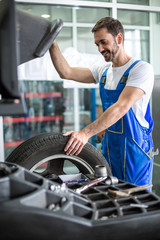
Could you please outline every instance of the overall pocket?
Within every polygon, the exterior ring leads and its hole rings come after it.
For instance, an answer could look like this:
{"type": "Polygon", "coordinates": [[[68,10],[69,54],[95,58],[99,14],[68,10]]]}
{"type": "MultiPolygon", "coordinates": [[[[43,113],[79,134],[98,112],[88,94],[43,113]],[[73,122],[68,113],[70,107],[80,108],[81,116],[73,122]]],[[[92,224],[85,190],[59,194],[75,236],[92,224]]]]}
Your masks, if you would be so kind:
{"type": "Polygon", "coordinates": [[[153,160],[149,153],[153,148],[153,145],[151,140],[147,140],[141,139],[137,138],[139,139],[127,139],[126,144],[126,152],[125,171],[126,181],[132,182],[138,185],[143,185],[151,183],[152,178],[153,160]]]}
{"type": "Polygon", "coordinates": [[[106,130],[110,131],[108,132],[111,132],[119,134],[123,134],[123,118],[119,119],[118,121],[106,130]]]}

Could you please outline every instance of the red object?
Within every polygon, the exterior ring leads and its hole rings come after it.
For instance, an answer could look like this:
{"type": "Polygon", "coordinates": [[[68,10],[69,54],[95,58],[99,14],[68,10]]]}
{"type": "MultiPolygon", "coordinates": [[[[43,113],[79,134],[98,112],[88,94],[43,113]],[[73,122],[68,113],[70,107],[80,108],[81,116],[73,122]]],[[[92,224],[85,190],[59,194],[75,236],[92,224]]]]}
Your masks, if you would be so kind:
{"type": "Polygon", "coordinates": [[[36,122],[47,121],[53,121],[59,119],[57,120],[62,120],[62,116],[36,116],[34,117],[26,117],[10,118],[5,118],[3,119],[3,123],[8,123],[23,122],[34,122],[38,121],[36,122]]]}

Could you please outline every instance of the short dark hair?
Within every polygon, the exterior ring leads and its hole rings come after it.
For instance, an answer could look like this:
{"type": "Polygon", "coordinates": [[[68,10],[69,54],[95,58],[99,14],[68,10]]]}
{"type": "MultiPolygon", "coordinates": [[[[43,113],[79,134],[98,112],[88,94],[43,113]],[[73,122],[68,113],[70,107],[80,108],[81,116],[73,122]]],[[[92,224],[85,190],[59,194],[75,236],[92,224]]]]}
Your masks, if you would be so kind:
{"type": "Polygon", "coordinates": [[[106,28],[108,32],[114,36],[114,37],[119,33],[121,33],[123,37],[123,41],[124,39],[124,29],[122,25],[119,20],[115,19],[111,17],[105,17],[101,19],[95,24],[95,25],[92,30],[92,34],[93,33],[101,29],[102,28],[106,28]]]}

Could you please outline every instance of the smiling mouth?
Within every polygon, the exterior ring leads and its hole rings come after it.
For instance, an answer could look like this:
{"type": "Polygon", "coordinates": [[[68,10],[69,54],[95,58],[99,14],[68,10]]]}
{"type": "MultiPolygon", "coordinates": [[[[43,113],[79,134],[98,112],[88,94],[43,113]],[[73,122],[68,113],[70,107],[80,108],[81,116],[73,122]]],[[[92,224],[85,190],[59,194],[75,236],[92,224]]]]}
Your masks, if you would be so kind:
{"type": "Polygon", "coordinates": [[[104,51],[101,53],[104,57],[106,56],[111,53],[108,51],[104,51]]]}

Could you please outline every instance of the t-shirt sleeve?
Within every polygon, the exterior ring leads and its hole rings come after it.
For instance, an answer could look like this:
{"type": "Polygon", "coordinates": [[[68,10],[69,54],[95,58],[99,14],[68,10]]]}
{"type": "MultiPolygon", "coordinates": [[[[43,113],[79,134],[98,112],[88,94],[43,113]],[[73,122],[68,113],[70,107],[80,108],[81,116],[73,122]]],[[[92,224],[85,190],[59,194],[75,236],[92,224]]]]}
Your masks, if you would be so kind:
{"type": "Polygon", "coordinates": [[[130,71],[128,79],[126,85],[127,86],[137,87],[141,89],[146,93],[151,92],[153,88],[154,80],[154,73],[152,65],[146,62],[142,61],[140,61],[140,62],[136,64],[134,68],[130,71]]]}

